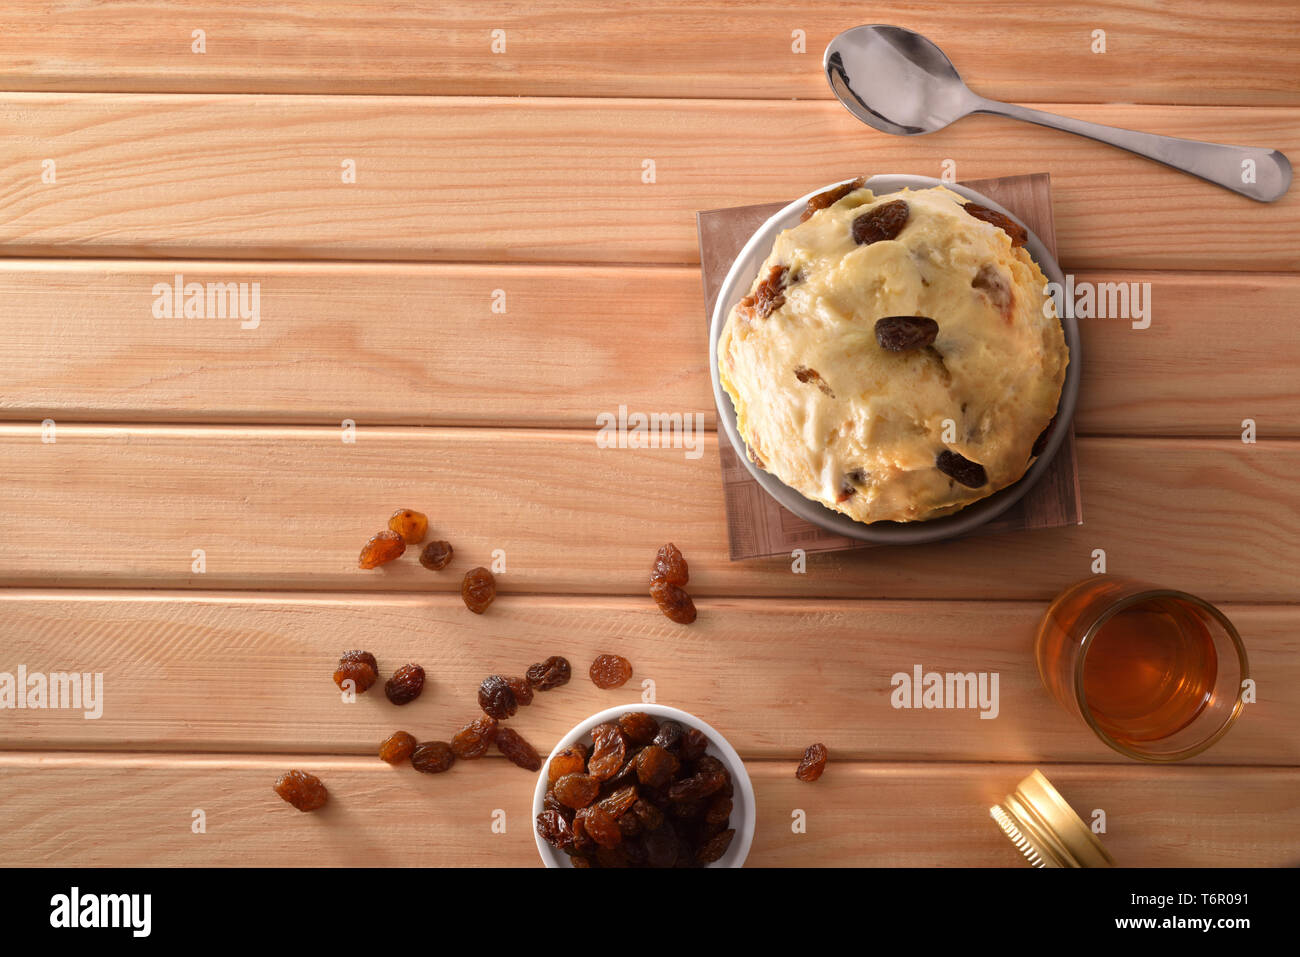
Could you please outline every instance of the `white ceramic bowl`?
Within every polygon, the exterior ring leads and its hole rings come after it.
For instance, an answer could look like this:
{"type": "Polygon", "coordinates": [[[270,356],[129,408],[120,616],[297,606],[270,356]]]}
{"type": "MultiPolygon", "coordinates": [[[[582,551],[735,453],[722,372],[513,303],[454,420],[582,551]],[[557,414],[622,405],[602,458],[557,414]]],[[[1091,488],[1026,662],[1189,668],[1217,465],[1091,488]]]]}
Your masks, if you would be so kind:
{"type": "MultiPolygon", "coordinates": [[[[810,197],[840,184],[836,183],[817,188],[774,214],[753,235],[735,259],[720,290],[711,320],[709,363],[720,426],[741,461],[766,492],[790,512],[829,531],[858,540],[903,544],[930,542],[965,534],[1005,512],[1042,477],[1066,437],[1076,407],[1081,371],[1081,353],[1078,326],[1072,317],[1063,317],[1061,322],[1070,357],[1054,427],[1044,450],[1019,481],[950,515],[925,521],[905,523],[885,521],[866,524],[809,499],[751,461],[738,431],[734,406],[719,380],[717,346],[730,309],[747,291],[780,231],[796,225],[810,197]]],[[[879,195],[906,188],[919,189],[942,186],[1024,224],[1000,204],[967,187],[927,177],[908,175],[882,175],[869,178],[864,185],[879,195]]],[[[1042,241],[1026,227],[1029,236],[1026,247],[1049,281],[1065,286],[1060,266],[1042,241]]]]}
{"type": "MultiPolygon", "coordinates": [[[[532,814],[533,823],[542,811],[548,781],[547,775],[550,762],[557,752],[579,741],[590,744],[590,731],[599,724],[616,721],[622,715],[629,712],[645,712],[661,721],[671,719],[688,728],[696,728],[705,734],[711,742],[707,752],[722,762],[731,774],[734,788],[732,813],[729,826],[737,832],[725,855],[709,867],[742,867],[752,844],[756,818],[755,800],[751,781],[738,754],[720,733],[696,716],[675,708],[654,704],[640,704],[630,703],[604,710],[585,719],[562,737],[544,763],[536,786],[532,814]]],[[[572,867],[569,857],[546,842],[537,833],[534,825],[534,835],[541,858],[548,869],[572,867]]]]}

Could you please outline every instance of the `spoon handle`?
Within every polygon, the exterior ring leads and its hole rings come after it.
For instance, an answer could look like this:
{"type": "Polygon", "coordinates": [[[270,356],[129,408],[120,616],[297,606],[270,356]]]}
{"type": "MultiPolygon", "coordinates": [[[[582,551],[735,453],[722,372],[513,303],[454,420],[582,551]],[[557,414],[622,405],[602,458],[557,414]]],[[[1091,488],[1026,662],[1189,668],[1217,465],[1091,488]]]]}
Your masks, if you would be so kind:
{"type": "Polygon", "coordinates": [[[1129,151],[1191,174],[1257,201],[1270,202],[1280,198],[1288,189],[1292,176],[1291,164],[1285,155],[1276,150],[1231,146],[1159,135],[1098,124],[1006,103],[980,98],[973,112],[999,115],[1085,136],[1129,151]]]}

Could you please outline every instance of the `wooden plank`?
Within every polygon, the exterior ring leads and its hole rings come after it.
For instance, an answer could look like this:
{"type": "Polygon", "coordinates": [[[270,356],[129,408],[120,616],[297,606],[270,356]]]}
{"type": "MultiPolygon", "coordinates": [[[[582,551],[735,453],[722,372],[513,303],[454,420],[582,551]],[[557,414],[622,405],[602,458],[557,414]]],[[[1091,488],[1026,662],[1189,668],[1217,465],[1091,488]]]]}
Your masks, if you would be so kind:
{"type": "MultiPolygon", "coordinates": [[[[504,596],[482,618],[471,617],[454,595],[390,596],[0,590],[0,632],[6,636],[2,671],[100,673],[104,690],[99,718],[87,720],[83,710],[12,710],[0,722],[0,750],[91,749],[373,754],[380,741],[399,726],[423,738],[445,738],[475,714],[475,689],[487,673],[521,674],[531,662],[559,653],[574,663],[575,679],[562,690],[538,696],[510,722],[544,754],[582,717],[622,702],[635,709],[649,678],[656,700],[698,714],[721,731],[745,757],[794,759],[811,740],[823,740],[838,759],[1125,762],[1050,699],[1039,683],[1032,648],[1042,603],[821,601],[737,599],[713,602],[684,642],[682,630],[641,599],[504,596]],[[925,671],[998,673],[998,704],[987,720],[970,710],[898,710],[890,704],[894,674],[911,675],[916,664],[925,671]],[[377,689],[347,705],[329,679],[338,654],[359,644],[375,652],[385,675],[410,659],[424,665],[431,684],[419,700],[398,710],[377,689]],[[634,680],[618,691],[600,691],[586,677],[586,667],[597,653],[620,652],[634,662],[634,680]]],[[[1224,609],[1245,638],[1261,698],[1201,763],[1300,765],[1300,637],[1300,607],[1228,604],[1224,609]]]]}
{"type": "Polygon", "coordinates": [[[901,23],[930,37],[945,50],[974,89],[994,98],[1212,104],[1300,104],[1294,69],[1298,46],[1287,6],[1249,0],[1219,10],[1187,0],[1154,6],[1132,0],[1094,8],[1059,7],[1051,11],[992,2],[896,2],[873,5],[870,14],[848,0],[820,0],[793,8],[783,3],[651,2],[621,8],[593,0],[521,6],[511,1],[364,4],[289,0],[271,6],[254,1],[155,0],[71,7],[48,0],[15,0],[0,15],[0,87],[23,90],[207,91],[720,97],[830,97],[820,69],[822,49],[836,33],[864,22],[901,23]],[[206,30],[205,54],[192,54],[192,30],[206,30]],[[1093,53],[1093,32],[1106,31],[1106,53],[1093,53]],[[494,54],[492,30],[505,30],[505,50],[494,54]],[[795,30],[805,33],[804,53],[795,52],[795,30]]]}
{"type": "MultiPolygon", "coordinates": [[[[345,413],[366,424],[588,428],[599,411],[626,407],[702,414],[709,429],[715,424],[698,271],[685,268],[387,264],[0,260],[0,300],[5,306],[4,364],[9,371],[0,414],[12,420],[336,423],[345,413]],[[178,270],[189,283],[259,282],[257,326],[246,330],[240,318],[156,319],[152,312],[154,283],[172,284],[178,270]],[[506,314],[492,312],[495,290],[504,292],[506,314]],[[509,369],[509,388],[501,388],[501,369],[509,369]]],[[[1249,416],[1268,437],[1300,436],[1300,399],[1292,372],[1300,363],[1300,332],[1289,316],[1300,287],[1295,275],[1208,273],[1081,273],[1081,283],[1150,283],[1151,327],[1138,330],[1122,319],[1082,319],[1084,379],[1076,427],[1082,434],[1175,435],[1227,434],[1249,416]],[[1224,321],[1250,316],[1249,329],[1224,321]]]]}
{"type": "MultiPolygon", "coordinates": [[[[530,822],[534,776],[498,760],[459,765],[446,775],[428,776],[383,765],[378,759],[286,755],[193,757],[114,755],[30,755],[0,753],[0,857],[11,863],[81,866],[539,866],[530,822]],[[289,766],[319,774],[331,790],[331,803],[307,816],[279,801],[269,786],[289,766]],[[196,808],[206,814],[206,833],[191,831],[196,808]],[[505,833],[492,832],[494,811],[505,812],[505,833]]],[[[750,866],[1026,866],[990,818],[987,809],[1011,791],[1033,765],[834,764],[814,786],[794,780],[790,762],[748,762],[759,812],[750,866]],[[805,811],[807,833],[791,833],[794,810],[805,811]]],[[[1106,811],[1105,846],[1126,866],[1280,866],[1292,863],[1300,826],[1300,771],[1285,769],[1051,765],[1039,765],[1070,803],[1090,821],[1095,808],[1106,811]]]]}
{"type": "Polygon", "coordinates": [[[546,591],[643,594],[646,571],[657,546],[673,539],[691,560],[693,594],[926,598],[1048,598],[1092,568],[1094,548],[1106,549],[1109,571],[1138,575],[1218,600],[1293,601],[1300,554],[1300,520],[1291,501],[1291,479],[1300,472],[1300,444],[1293,441],[1086,439],[1078,444],[1085,525],[919,546],[811,556],[806,574],[794,574],[787,559],[728,563],[715,436],[697,437],[698,459],[686,448],[599,448],[596,431],[361,428],[347,445],[344,430],[300,427],[258,428],[56,426],[55,443],[42,442],[40,426],[0,426],[0,538],[16,545],[0,552],[0,585],[344,589],[443,591],[458,588],[459,571],[505,553],[501,593],[546,591]],[[458,562],[446,575],[427,572],[412,557],[366,573],[355,567],[360,546],[398,506],[428,511],[435,534],[454,542],[458,562]],[[193,572],[194,549],[205,551],[206,571],[193,572]]]}
{"type": "MultiPolygon", "coordinates": [[[[612,113],[604,100],[519,99],[506,111],[492,98],[27,94],[0,96],[0,135],[12,144],[0,162],[0,253],[9,256],[185,257],[694,263],[697,259],[695,211],[796,197],[812,187],[863,172],[942,173],[944,160],[955,160],[957,178],[969,180],[1037,170],[1052,173],[1060,259],[1070,268],[1300,270],[1300,197],[1262,205],[1093,141],[1008,120],[975,116],[931,137],[894,138],[866,129],[835,102],[626,100],[612,113]],[[56,183],[41,182],[45,159],[56,160],[56,183]],[[357,182],[343,183],[343,162],[357,162],[357,182]],[[643,182],[646,159],[655,161],[655,183],[643,182]]],[[[1218,109],[1187,107],[1073,105],[1066,112],[1079,117],[1175,135],[1267,146],[1300,155],[1300,112],[1293,108],[1218,109]]]]}

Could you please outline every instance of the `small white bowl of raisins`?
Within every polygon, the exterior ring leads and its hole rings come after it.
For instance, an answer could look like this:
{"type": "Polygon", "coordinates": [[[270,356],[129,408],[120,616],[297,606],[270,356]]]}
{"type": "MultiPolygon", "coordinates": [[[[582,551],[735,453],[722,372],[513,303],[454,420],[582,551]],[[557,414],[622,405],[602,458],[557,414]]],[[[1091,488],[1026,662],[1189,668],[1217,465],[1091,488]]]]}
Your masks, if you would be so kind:
{"type": "Polygon", "coordinates": [[[540,854],[546,867],[743,867],[752,843],[756,815],[752,783],[737,752],[715,729],[690,713],[662,705],[621,705],[590,716],[568,732],[549,755],[540,772],[533,805],[534,832],[540,854]]]}

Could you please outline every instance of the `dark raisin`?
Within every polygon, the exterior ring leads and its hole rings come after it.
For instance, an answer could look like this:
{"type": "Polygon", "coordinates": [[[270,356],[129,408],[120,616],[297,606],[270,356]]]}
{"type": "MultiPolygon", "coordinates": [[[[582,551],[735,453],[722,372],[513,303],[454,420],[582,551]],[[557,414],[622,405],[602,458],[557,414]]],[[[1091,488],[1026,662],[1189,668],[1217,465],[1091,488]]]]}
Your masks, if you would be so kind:
{"type": "Polygon", "coordinates": [[[811,782],[818,780],[824,771],[828,758],[828,752],[824,744],[816,743],[811,745],[806,749],[802,760],[795,773],[796,778],[802,781],[811,782]]]}
{"type": "Polygon", "coordinates": [[[1009,236],[1013,247],[1020,247],[1026,245],[1028,237],[1026,229],[1006,215],[977,203],[967,202],[963,207],[971,216],[1001,229],[1009,236]]]}
{"type": "Polygon", "coordinates": [[[836,394],[816,370],[800,365],[793,370],[796,377],[801,383],[810,383],[815,385],[821,392],[833,398],[836,394]]]}
{"type": "Polygon", "coordinates": [[[459,759],[474,759],[484,755],[495,740],[498,729],[497,721],[489,716],[483,715],[467,724],[452,737],[451,746],[454,753],[459,759]]]}
{"type": "Polygon", "coordinates": [[[1056,422],[1056,417],[1054,416],[1036,439],[1031,450],[1031,456],[1036,457],[1041,456],[1046,448],[1056,422]]]}
{"type": "Polygon", "coordinates": [[[637,759],[637,777],[641,784],[654,789],[665,788],[680,769],[680,763],[677,757],[660,745],[650,745],[640,752],[637,759]]]}
{"type": "Polygon", "coordinates": [[[348,651],[341,656],[333,677],[335,682],[340,688],[344,688],[344,682],[350,680],[354,682],[354,690],[358,693],[364,692],[376,682],[378,675],[378,666],[373,654],[363,651],[348,651]]]}
{"type": "Polygon", "coordinates": [[[420,564],[429,570],[440,570],[446,567],[451,561],[453,557],[453,547],[446,541],[438,540],[426,544],[420,553],[419,560],[420,564]]]}
{"type": "Polygon", "coordinates": [[[545,810],[538,815],[536,821],[536,831],[550,845],[562,850],[573,846],[573,832],[568,820],[557,811],[551,810],[545,810]]]}
{"type": "Polygon", "coordinates": [[[972,488],[979,488],[987,484],[988,480],[986,472],[983,466],[967,459],[958,453],[946,449],[939,453],[936,459],[936,466],[939,470],[953,479],[960,484],[972,488]]]}
{"type": "Polygon", "coordinates": [[[729,818],[733,809],[733,802],[731,797],[722,793],[713,796],[707,804],[705,815],[705,820],[711,825],[725,825],[729,818]]]}
{"type": "Polygon", "coordinates": [[[680,586],[687,584],[689,580],[689,570],[688,565],[681,551],[673,544],[669,543],[661,547],[657,553],[651,574],[651,581],[661,580],[680,586]]]}
{"type": "Polygon", "coordinates": [[[892,352],[903,352],[926,348],[935,341],[938,331],[938,323],[931,318],[920,316],[892,316],[878,319],[874,327],[876,339],[881,347],[892,352]]]}
{"type": "Polygon", "coordinates": [[[559,750],[551,759],[548,769],[548,781],[552,786],[561,777],[567,774],[583,772],[586,768],[587,750],[585,746],[580,744],[574,744],[559,750]]]}
{"type": "Polygon", "coordinates": [[[514,677],[507,679],[510,689],[514,695],[518,706],[526,706],[531,704],[534,697],[534,692],[532,686],[523,678],[514,677]]]}
{"type": "Polygon", "coordinates": [[[421,666],[414,664],[407,664],[397,669],[385,684],[385,694],[392,703],[399,705],[404,705],[418,698],[422,691],[425,679],[425,672],[421,666]]]}
{"type": "Polygon", "coordinates": [[[513,728],[503,727],[498,730],[495,743],[498,750],[513,763],[520,767],[533,772],[539,771],[542,763],[537,751],[517,732],[513,728]]]}
{"type": "Polygon", "coordinates": [[[583,773],[571,773],[561,777],[556,781],[553,789],[558,800],[566,806],[576,809],[585,808],[595,800],[599,792],[600,784],[595,778],[583,773]]]}
{"type": "Polygon", "coordinates": [[[705,755],[710,743],[706,735],[697,728],[690,728],[683,733],[680,740],[679,753],[681,760],[694,763],[705,755]]]}
{"type": "Polygon", "coordinates": [[[393,513],[388,523],[388,528],[392,531],[398,533],[407,545],[422,543],[427,535],[428,521],[426,514],[410,509],[398,509],[393,513]]]}
{"type": "Polygon", "coordinates": [[[379,758],[391,764],[397,764],[409,758],[415,749],[417,743],[415,737],[407,732],[398,730],[392,734],[382,742],[379,751],[379,758]]]}
{"type": "Polygon", "coordinates": [[[483,614],[494,600],[496,593],[495,578],[489,570],[483,567],[476,567],[466,573],[462,582],[461,593],[463,601],[469,610],[477,614],[483,614]]]}
{"type": "Polygon", "coordinates": [[[624,658],[617,655],[603,654],[595,658],[589,670],[591,680],[599,688],[608,690],[620,687],[630,679],[633,673],[631,664],[624,658]]]}
{"type": "Polygon", "coordinates": [[[606,723],[598,726],[592,730],[593,747],[589,761],[587,771],[591,776],[600,781],[606,780],[617,774],[624,764],[626,749],[626,741],[618,724],[606,723]]]}
{"type": "Polygon", "coordinates": [[[654,868],[671,868],[675,865],[681,852],[681,846],[678,837],[674,831],[668,827],[661,827],[650,831],[645,837],[643,843],[646,855],[647,866],[654,868]]]}
{"type": "Polygon", "coordinates": [[[908,204],[903,200],[894,200],[879,205],[856,217],[852,224],[852,235],[855,242],[861,245],[867,245],[882,241],[893,240],[902,232],[908,222],[910,210],[908,204]]]}
{"type": "Polygon", "coordinates": [[[504,720],[516,715],[518,703],[507,678],[499,675],[492,675],[482,680],[477,699],[479,706],[485,714],[498,720],[504,720]]]}
{"type": "Polygon", "coordinates": [[[650,594],[663,614],[671,620],[680,624],[689,624],[695,621],[697,616],[696,608],[690,596],[680,587],[665,581],[653,581],[650,586],[650,594]]]}
{"type": "Polygon", "coordinates": [[[321,808],[328,800],[328,792],[322,781],[314,775],[297,769],[286,772],[273,785],[275,791],[281,798],[301,811],[311,811],[321,808]]]}
{"type": "Polygon", "coordinates": [[[380,565],[393,561],[404,553],[406,546],[406,542],[399,533],[391,530],[385,530],[371,537],[362,548],[359,559],[359,567],[363,569],[372,569],[380,565]]]}
{"type": "Polygon", "coordinates": [[[563,805],[555,795],[553,789],[548,789],[543,799],[543,810],[553,810],[560,814],[567,820],[571,822],[574,814],[573,810],[563,805]]]}
{"type": "Polygon", "coordinates": [[[991,303],[1006,318],[1011,317],[1014,306],[1014,294],[1009,282],[997,267],[991,264],[985,264],[980,267],[972,281],[971,285],[985,294],[991,303]]]}
{"type": "Polygon", "coordinates": [[[685,729],[680,723],[670,719],[662,722],[653,743],[667,750],[674,751],[678,750],[685,729]]]}
{"type": "Polygon", "coordinates": [[[706,864],[715,862],[723,857],[732,842],[736,833],[734,829],[727,829],[709,839],[696,853],[695,858],[698,863],[706,864]]]}
{"type": "Polygon", "coordinates": [[[630,838],[639,836],[643,830],[643,826],[640,820],[635,814],[630,813],[626,813],[617,818],[618,824],[623,835],[625,842],[630,838]]]}
{"type": "Polygon", "coordinates": [[[640,820],[645,831],[652,831],[659,828],[663,823],[663,812],[658,808],[644,799],[638,798],[634,803],[632,809],[633,814],[640,820]]]}
{"type": "Polygon", "coordinates": [[[629,712],[621,716],[618,720],[619,727],[632,745],[639,746],[651,743],[658,732],[658,721],[651,715],[640,712],[629,712]]]}
{"type": "Polygon", "coordinates": [[[785,303],[784,290],[787,267],[782,265],[771,266],[767,276],[760,281],[752,293],[742,298],[738,307],[740,313],[752,319],[764,319],[785,303]]]}
{"type": "Polygon", "coordinates": [[[418,771],[431,774],[445,772],[455,764],[456,756],[450,744],[442,741],[420,743],[411,755],[411,764],[418,771]]]}
{"type": "Polygon", "coordinates": [[[571,676],[571,665],[565,658],[557,656],[551,656],[543,662],[530,666],[526,672],[525,677],[529,684],[537,691],[547,691],[568,683],[571,676]]]}
{"type": "Polygon", "coordinates": [[[865,178],[859,177],[853,180],[817,194],[808,199],[806,208],[801,215],[800,222],[804,222],[817,212],[832,205],[842,199],[850,193],[861,188],[865,183],[865,178]]]}

